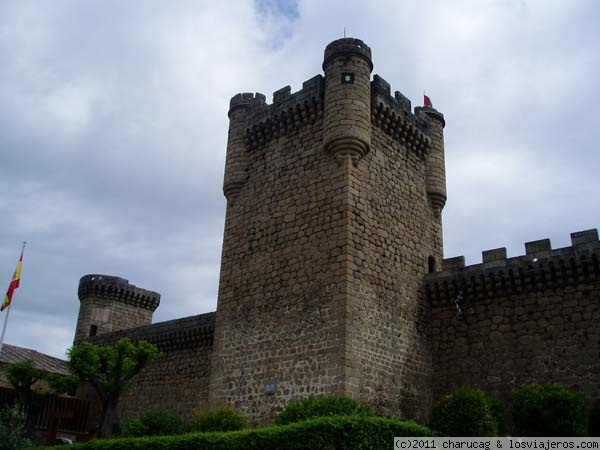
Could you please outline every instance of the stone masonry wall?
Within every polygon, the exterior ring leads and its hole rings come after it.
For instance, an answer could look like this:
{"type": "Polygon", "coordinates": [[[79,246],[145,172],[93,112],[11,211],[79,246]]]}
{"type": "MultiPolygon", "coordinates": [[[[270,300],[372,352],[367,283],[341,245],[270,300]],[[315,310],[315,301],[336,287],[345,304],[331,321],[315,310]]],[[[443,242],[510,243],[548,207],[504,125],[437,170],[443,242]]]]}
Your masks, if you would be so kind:
{"type": "Polygon", "coordinates": [[[431,397],[431,361],[428,334],[428,309],[423,295],[422,280],[428,269],[429,256],[442,260],[441,226],[427,201],[425,181],[425,166],[421,157],[405,148],[377,126],[373,131],[372,151],[353,169],[350,186],[350,232],[348,253],[352,258],[353,270],[350,278],[352,297],[350,307],[352,322],[349,331],[354,371],[359,377],[359,390],[361,400],[374,404],[380,412],[410,418],[425,419],[431,397]]]}
{"type": "Polygon", "coordinates": [[[549,239],[527,243],[525,256],[506,259],[506,249],[502,248],[483,252],[484,263],[464,268],[464,257],[445,260],[446,270],[426,277],[427,292],[432,305],[431,322],[434,373],[433,390],[436,400],[460,386],[474,386],[509,401],[512,389],[519,385],[531,383],[561,383],[581,390],[589,400],[600,399],[600,329],[598,325],[600,318],[600,246],[596,229],[572,234],[573,247],[551,250],[549,239]],[[456,300],[458,296],[463,318],[457,318],[456,300]]]}
{"type": "Polygon", "coordinates": [[[233,203],[228,203],[224,237],[210,394],[212,404],[228,402],[258,420],[267,420],[290,399],[312,395],[343,393],[342,354],[344,334],[342,286],[336,272],[339,268],[343,245],[343,180],[335,175],[336,162],[321,150],[322,116],[320,112],[313,122],[280,137],[271,139],[265,146],[248,154],[250,175],[233,203]]]}
{"type": "Polygon", "coordinates": [[[214,328],[214,313],[208,313],[102,335],[89,340],[99,345],[109,345],[124,337],[137,341],[143,340],[155,344],[162,354],[160,358],[134,378],[132,386],[119,400],[119,418],[125,420],[137,417],[149,410],[168,410],[189,418],[197,411],[208,406],[208,391],[214,328]]]}

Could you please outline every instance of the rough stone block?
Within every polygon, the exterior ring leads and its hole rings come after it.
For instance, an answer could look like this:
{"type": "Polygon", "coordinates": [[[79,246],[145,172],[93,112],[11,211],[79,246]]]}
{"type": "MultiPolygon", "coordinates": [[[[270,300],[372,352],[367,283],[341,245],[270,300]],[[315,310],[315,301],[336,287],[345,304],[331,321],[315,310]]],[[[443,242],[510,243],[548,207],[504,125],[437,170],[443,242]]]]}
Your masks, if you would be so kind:
{"type": "Polygon", "coordinates": [[[442,260],[442,270],[448,270],[453,269],[464,268],[465,266],[465,257],[463,256],[457,256],[459,257],[447,258],[442,260]]]}
{"type": "Polygon", "coordinates": [[[550,239],[541,239],[543,240],[538,240],[525,243],[526,255],[529,255],[541,252],[550,251],[551,249],[551,244],[550,239]]]}
{"type": "Polygon", "coordinates": [[[482,254],[482,259],[483,263],[493,262],[494,261],[503,260],[507,258],[507,252],[506,247],[501,247],[503,248],[499,248],[483,251],[482,254]]]}
{"type": "Polygon", "coordinates": [[[599,240],[598,231],[597,229],[590,229],[588,230],[571,233],[571,243],[573,246],[578,245],[585,244],[593,242],[597,242],[599,240]]]}

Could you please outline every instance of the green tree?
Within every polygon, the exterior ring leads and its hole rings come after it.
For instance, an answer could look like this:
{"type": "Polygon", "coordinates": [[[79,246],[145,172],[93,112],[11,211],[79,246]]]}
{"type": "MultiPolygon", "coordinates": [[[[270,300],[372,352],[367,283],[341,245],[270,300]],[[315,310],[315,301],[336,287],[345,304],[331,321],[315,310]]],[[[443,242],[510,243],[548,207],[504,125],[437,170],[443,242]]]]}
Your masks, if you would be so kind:
{"type": "Polygon", "coordinates": [[[117,406],[119,397],[124,393],[131,383],[132,379],[159,356],[157,347],[144,341],[134,344],[128,338],[118,340],[113,346],[100,346],[87,342],[75,345],[68,352],[69,359],[68,363],[71,373],[83,382],[89,382],[101,399],[102,405],[102,412],[99,433],[99,437],[109,437],[112,433],[113,426],[117,421],[117,406]]]}
{"type": "Polygon", "coordinates": [[[19,362],[6,365],[5,371],[8,380],[17,393],[18,401],[24,406],[29,405],[32,397],[32,386],[37,382],[43,378],[44,372],[36,368],[32,360],[28,359],[19,362]]]}

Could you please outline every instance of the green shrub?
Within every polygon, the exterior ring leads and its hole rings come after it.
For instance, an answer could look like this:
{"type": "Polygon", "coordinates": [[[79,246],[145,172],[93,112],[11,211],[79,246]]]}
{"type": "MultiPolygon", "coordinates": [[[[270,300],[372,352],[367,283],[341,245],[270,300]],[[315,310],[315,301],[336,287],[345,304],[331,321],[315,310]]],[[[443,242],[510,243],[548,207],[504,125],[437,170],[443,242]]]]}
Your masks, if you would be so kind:
{"type": "Polygon", "coordinates": [[[235,431],[243,429],[247,427],[247,418],[232,407],[227,405],[200,411],[192,418],[191,426],[192,431],[203,432],[235,431]]]}
{"type": "Polygon", "coordinates": [[[30,440],[25,436],[26,430],[26,414],[22,406],[16,404],[11,406],[5,406],[0,412],[0,450],[21,450],[31,445],[30,440]]]}
{"type": "Polygon", "coordinates": [[[351,416],[347,417],[336,417],[318,418],[282,426],[277,425],[258,429],[248,429],[230,432],[196,433],[174,436],[158,436],[138,438],[98,439],[78,446],[77,450],[238,450],[303,450],[310,449],[329,450],[384,449],[393,447],[394,437],[421,436],[432,436],[431,431],[424,427],[413,422],[403,422],[395,419],[361,416],[351,416]]]}
{"type": "Polygon", "coordinates": [[[490,412],[496,421],[498,434],[499,436],[503,436],[505,433],[505,412],[504,403],[498,398],[488,394],[486,394],[486,399],[490,408],[490,412]]]}
{"type": "Polygon", "coordinates": [[[347,415],[371,416],[372,413],[369,407],[347,397],[319,397],[317,398],[311,398],[289,402],[283,410],[279,413],[275,419],[275,423],[281,425],[297,422],[316,417],[340,416],[347,415]]]}
{"type": "Polygon", "coordinates": [[[600,400],[596,400],[592,405],[589,411],[588,416],[588,435],[595,437],[600,437],[600,400]]]}
{"type": "Polygon", "coordinates": [[[513,391],[513,412],[514,434],[521,436],[584,436],[587,430],[587,423],[585,411],[585,400],[583,395],[576,391],[557,384],[548,384],[546,385],[529,385],[518,388],[513,391]]]}
{"type": "Polygon", "coordinates": [[[491,397],[476,389],[462,388],[449,395],[434,405],[429,424],[431,429],[445,436],[497,436],[499,431],[498,423],[496,417],[503,414],[500,410],[502,404],[491,397]]]}
{"type": "Polygon", "coordinates": [[[184,433],[188,431],[188,425],[181,417],[174,413],[169,411],[152,410],[145,413],[140,417],[129,421],[126,425],[125,431],[125,435],[135,437],[161,435],[168,435],[184,433]]]}

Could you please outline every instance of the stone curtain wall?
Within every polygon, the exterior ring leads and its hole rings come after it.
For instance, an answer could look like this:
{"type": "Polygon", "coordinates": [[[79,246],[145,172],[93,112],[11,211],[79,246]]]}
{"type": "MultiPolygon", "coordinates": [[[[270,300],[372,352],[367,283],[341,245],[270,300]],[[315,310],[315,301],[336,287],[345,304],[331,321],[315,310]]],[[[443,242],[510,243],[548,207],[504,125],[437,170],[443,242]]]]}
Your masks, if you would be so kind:
{"type": "Polygon", "coordinates": [[[168,410],[189,418],[198,410],[208,406],[208,391],[214,328],[214,313],[208,313],[107,334],[90,339],[90,341],[99,345],[109,345],[124,337],[137,341],[146,341],[157,345],[162,354],[160,358],[136,377],[132,385],[119,401],[119,419],[126,420],[137,417],[150,410],[168,410]]]}
{"type": "Polygon", "coordinates": [[[432,305],[431,328],[433,343],[433,391],[436,399],[461,386],[474,386],[499,396],[508,402],[512,388],[527,383],[559,383],[582,390],[589,400],[600,399],[600,327],[600,272],[599,268],[600,246],[596,229],[572,234],[573,247],[551,250],[549,239],[526,244],[527,255],[506,259],[506,249],[495,249],[483,253],[484,263],[464,268],[464,257],[445,261],[452,268],[426,277],[427,292],[432,305]],[[463,313],[462,320],[457,319],[455,300],[461,292],[464,299],[461,306],[463,313]]]}

